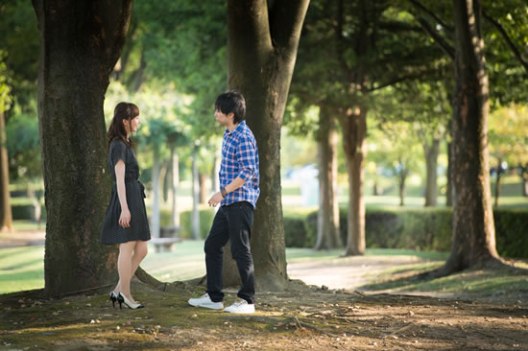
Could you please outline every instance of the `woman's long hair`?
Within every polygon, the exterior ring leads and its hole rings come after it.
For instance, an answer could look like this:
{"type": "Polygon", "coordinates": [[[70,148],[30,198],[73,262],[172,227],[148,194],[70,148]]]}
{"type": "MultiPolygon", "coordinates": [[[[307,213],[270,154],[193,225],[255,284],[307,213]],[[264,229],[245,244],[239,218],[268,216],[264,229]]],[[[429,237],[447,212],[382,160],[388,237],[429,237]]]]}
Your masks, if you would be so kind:
{"type": "Polygon", "coordinates": [[[109,145],[112,141],[117,139],[123,141],[126,145],[132,146],[132,142],[127,139],[127,134],[123,122],[124,119],[129,121],[138,116],[140,112],[138,106],[132,103],[125,102],[121,102],[116,105],[114,111],[114,115],[108,130],[107,136],[109,145]]]}

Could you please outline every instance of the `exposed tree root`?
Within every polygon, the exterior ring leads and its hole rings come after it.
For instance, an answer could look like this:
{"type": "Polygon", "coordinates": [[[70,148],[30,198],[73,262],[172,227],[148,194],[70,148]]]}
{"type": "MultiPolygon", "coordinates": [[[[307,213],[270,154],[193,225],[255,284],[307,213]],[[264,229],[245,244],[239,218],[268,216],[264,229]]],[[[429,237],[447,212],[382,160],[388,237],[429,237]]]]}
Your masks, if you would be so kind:
{"type": "Polygon", "coordinates": [[[418,274],[411,279],[416,280],[431,280],[444,277],[467,270],[476,270],[480,269],[487,270],[507,270],[512,273],[527,274],[528,270],[520,267],[516,267],[513,262],[509,262],[499,257],[489,257],[491,258],[482,259],[467,267],[464,266],[449,260],[442,266],[434,270],[418,274]]]}
{"type": "Polygon", "coordinates": [[[162,282],[153,277],[140,267],[138,267],[137,272],[136,270],[135,276],[142,282],[156,289],[160,290],[165,291],[168,283],[162,282]]]}

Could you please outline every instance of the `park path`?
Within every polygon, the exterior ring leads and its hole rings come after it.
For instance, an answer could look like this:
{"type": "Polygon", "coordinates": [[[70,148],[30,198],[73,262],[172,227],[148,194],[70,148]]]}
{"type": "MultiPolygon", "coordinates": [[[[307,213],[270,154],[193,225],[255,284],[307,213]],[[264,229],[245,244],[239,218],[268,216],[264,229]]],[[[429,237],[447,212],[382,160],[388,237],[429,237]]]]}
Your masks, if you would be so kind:
{"type": "MultiPolygon", "coordinates": [[[[415,256],[367,256],[339,257],[329,260],[300,261],[292,260],[287,267],[289,278],[301,280],[307,284],[330,289],[336,289],[355,290],[367,284],[378,277],[381,273],[393,268],[409,264],[415,264],[424,261],[415,256]]],[[[45,237],[44,230],[33,230],[31,231],[0,232],[0,248],[27,246],[44,245],[45,237]]],[[[203,258],[201,254],[197,261],[193,266],[201,264],[203,258]]],[[[180,271],[186,267],[172,267],[172,269],[180,271]]],[[[177,256],[172,260],[173,264],[178,262],[179,257],[177,256]]]]}
{"type": "Polygon", "coordinates": [[[289,277],[292,279],[298,279],[303,281],[307,284],[330,289],[336,289],[355,290],[367,284],[378,277],[381,273],[393,268],[400,266],[425,262],[417,256],[366,256],[340,257],[330,260],[306,262],[299,262],[289,263],[287,267],[289,277]]]}
{"type": "Polygon", "coordinates": [[[40,245],[44,245],[45,235],[45,229],[43,228],[40,230],[29,230],[27,231],[19,230],[11,232],[5,231],[0,231],[0,248],[14,247],[25,246],[40,245]]]}

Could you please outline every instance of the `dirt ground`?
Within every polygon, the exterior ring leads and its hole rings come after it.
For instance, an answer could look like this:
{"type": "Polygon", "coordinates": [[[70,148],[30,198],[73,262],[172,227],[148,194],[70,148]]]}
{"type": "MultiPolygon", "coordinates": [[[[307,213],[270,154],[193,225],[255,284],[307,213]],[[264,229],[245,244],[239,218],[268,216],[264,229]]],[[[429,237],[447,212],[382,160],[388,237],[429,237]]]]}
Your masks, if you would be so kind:
{"type": "MultiPolygon", "coordinates": [[[[0,350],[7,350],[211,350],[528,350],[528,307],[525,303],[503,304],[484,303],[402,295],[367,295],[343,290],[325,290],[292,281],[288,290],[280,293],[258,293],[257,313],[253,315],[235,315],[191,307],[185,302],[191,295],[201,293],[201,289],[181,283],[171,285],[163,292],[135,282],[136,298],[146,303],[146,308],[141,310],[114,309],[104,293],[74,296],[58,300],[39,299],[38,292],[0,296],[0,350]]],[[[234,291],[228,291],[227,304],[234,298],[234,291]]]]}
{"type": "MultiPolygon", "coordinates": [[[[511,298],[461,300],[453,297],[396,295],[358,292],[357,288],[367,283],[368,276],[398,265],[413,263],[417,259],[410,257],[365,257],[339,258],[323,265],[310,262],[304,262],[288,265],[288,272],[292,280],[286,292],[257,292],[257,313],[253,315],[235,315],[187,306],[187,298],[203,293],[202,288],[183,283],[169,284],[163,292],[139,282],[134,282],[135,297],[146,305],[145,309],[135,311],[126,309],[113,308],[105,290],[54,300],[44,299],[40,290],[0,296],[0,350],[50,350],[57,351],[92,350],[100,351],[123,350],[219,350],[465,350],[528,350],[528,291],[523,291],[511,298]]],[[[227,290],[226,304],[234,300],[235,290],[227,290]]],[[[41,244],[39,235],[31,238],[31,244],[41,244]]],[[[11,237],[14,246],[22,243],[11,237]]]]}

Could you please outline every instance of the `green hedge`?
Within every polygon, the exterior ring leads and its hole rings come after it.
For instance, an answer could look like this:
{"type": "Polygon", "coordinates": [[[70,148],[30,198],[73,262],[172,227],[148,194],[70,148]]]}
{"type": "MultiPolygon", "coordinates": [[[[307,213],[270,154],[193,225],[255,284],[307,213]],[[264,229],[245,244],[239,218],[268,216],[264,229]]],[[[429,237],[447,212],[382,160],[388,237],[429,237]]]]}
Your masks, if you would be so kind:
{"type": "MultiPolygon", "coordinates": [[[[20,204],[13,204],[11,207],[12,212],[13,220],[35,220],[35,209],[34,205],[29,203],[27,204],[22,203],[20,204]]],[[[46,210],[45,206],[41,206],[41,220],[45,222],[46,216],[46,210]]]]}
{"type": "MultiPolygon", "coordinates": [[[[199,208],[200,224],[200,233],[202,240],[206,237],[210,229],[215,213],[210,207],[199,208]]],[[[183,239],[192,239],[192,231],[191,227],[192,223],[192,211],[184,211],[180,213],[180,230],[178,236],[183,239]]],[[[160,223],[162,227],[166,226],[170,226],[170,218],[171,214],[170,211],[162,210],[161,215],[160,223]]]]}
{"type": "Polygon", "coordinates": [[[528,211],[524,210],[513,210],[515,209],[505,210],[500,210],[494,211],[494,215],[497,244],[497,250],[501,256],[515,258],[528,258],[528,211]]]}
{"type": "MultiPolygon", "coordinates": [[[[452,222],[452,212],[450,208],[424,208],[420,209],[367,209],[366,216],[366,243],[368,248],[397,248],[427,251],[447,251],[451,250],[452,222]]],[[[528,258],[528,235],[527,230],[528,210],[521,210],[502,209],[494,211],[497,246],[498,253],[503,257],[522,258],[528,258]]],[[[313,247],[316,241],[317,221],[317,212],[306,214],[290,211],[284,213],[285,241],[287,247],[313,247]]],[[[340,213],[340,228],[342,241],[346,243],[347,217],[346,210],[342,209],[340,213]]]]}

